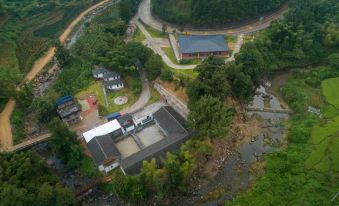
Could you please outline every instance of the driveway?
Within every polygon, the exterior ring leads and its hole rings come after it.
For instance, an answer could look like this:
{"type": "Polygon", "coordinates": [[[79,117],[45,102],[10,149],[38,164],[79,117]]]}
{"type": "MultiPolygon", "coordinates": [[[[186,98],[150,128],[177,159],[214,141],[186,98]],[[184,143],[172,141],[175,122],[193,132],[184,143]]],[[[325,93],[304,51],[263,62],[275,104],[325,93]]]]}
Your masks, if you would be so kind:
{"type": "Polygon", "coordinates": [[[139,99],[130,107],[123,110],[122,111],[122,112],[127,113],[134,113],[141,109],[145,107],[151,97],[151,93],[150,89],[149,82],[147,79],[145,74],[142,69],[138,69],[139,71],[140,76],[142,85],[142,90],[139,99]]]}
{"type": "MultiPolygon", "coordinates": [[[[194,29],[186,29],[183,31],[190,34],[201,35],[208,35],[206,34],[213,35],[217,34],[228,35],[233,34],[233,35],[250,33],[264,29],[270,26],[273,21],[283,17],[283,15],[287,12],[288,8],[287,4],[278,10],[272,14],[264,17],[263,21],[257,20],[259,19],[255,20],[250,23],[240,25],[226,28],[222,29],[211,30],[205,29],[206,30],[200,29],[202,30],[194,29]]],[[[146,24],[157,30],[162,31],[162,27],[165,23],[167,26],[167,30],[170,31],[176,30],[180,30],[180,27],[158,19],[154,18],[151,13],[151,0],[143,0],[140,4],[137,16],[146,24]]]]}

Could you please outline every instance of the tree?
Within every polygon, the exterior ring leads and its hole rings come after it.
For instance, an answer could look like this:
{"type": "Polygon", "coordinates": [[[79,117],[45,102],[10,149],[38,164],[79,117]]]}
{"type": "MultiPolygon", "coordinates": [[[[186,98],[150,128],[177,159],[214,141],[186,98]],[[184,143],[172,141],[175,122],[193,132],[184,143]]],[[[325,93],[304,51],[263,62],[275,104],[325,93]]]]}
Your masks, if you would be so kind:
{"type": "Polygon", "coordinates": [[[329,56],[328,58],[330,63],[332,67],[338,70],[339,70],[339,53],[334,53],[330,55],[329,56]]]}
{"type": "Polygon", "coordinates": [[[4,0],[0,0],[0,16],[4,14],[5,14],[5,7],[3,1],[4,0]]]}
{"type": "Polygon", "coordinates": [[[210,95],[214,97],[218,98],[222,101],[231,94],[231,89],[227,77],[226,71],[224,66],[224,62],[221,58],[213,57],[209,57],[202,63],[204,64],[199,65],[196,69],[199,73],[198,77],[192,82],[188,85],[187,92],[191,103],[199,100],[199,98],[205,95],[210,95]]]}
{"type": "Polygon", "coordinates": [[[164,162],[164,166],[168,180],[168,182],[167,187],[170,189],[168,190],[175,191],[184,192],[185,190],[185,181],[184,174],[181,168],[181,164],[177,156],[170,153],[167,153],[166,157],[166,161],[164,162]]]}
{"type": "Polygon", "coordinates": [[[236,56],[236,64],[241,65],[242,65],[242,72],[250,76],[252,81],[255,85],[259,85],[260,83],[261,76],[264,68],[264,62],[263,58],[261,54],[257,48],[254,43],[247,43],[241,48],[241,52],[236,56]]]}
{"type": "Polygon", "coordinates": [[[67,66],[70,62],[70,58],[71,59],[69,51],[65,49],[62,45],[58,45],[56,49],[56,53],[55,55],[57,59],[60,66],[63,67],[67,66]]]}
{"type": "Polygon", "coordinates": [[[156,160],[153,158],[152,160],[143,162],[143,166],[140,173],[140,178],[144,179],[148,188],[153,194],[157,194],[158,197],[161,198],[167,193],[166,180],[164,172],[164,170],[158,168],[156,160]]]}
{"type": "Polygon", "coordinates": [[[227,133],[229,125],[232,119],[233,113],[230,109],[226,108],[221,101],[217,98],[210,96],[204,96],[194,103],[189,106],[190,112],[188,118],[188,123],[191,129],[198,132],[199,137],[213,138],[217,138],[224,137],[227,133]]]}
{"type": "Polygon", "coordinates": [[[78,146],[77,134],[74,132],[70,131],[66,125],[59,119],[58,118],[54,118],[50,123],[49,125],[52,135],[51,134],[52,140],[52,147],[53,149],[64,163],[65,163],[67,167],[72,168],[77,168],[81,165],[81,161],[83,160],[83,153],[82,149],[79,144],[78,146]]]}
{"type": "Polygon", "coordinates": [[[72,192],[58,183],[58,177],[53,175],[42,159],[38,155],[33,152],[22,152],[18,153],[0,153],[0,169],[1,173],[0,184],[0,198],[1,200],[0,205],[23,205],[36,205],[40,206],[55,205],[78,205],[72,192]]]}
{"type": "Polygon", "coordinates": [[[21,108],[25,108],[26,110],[31,106],[33,99],[34,95],[33,94],[33,90],[32,85],[25,83],[22,88],[21,88],[19,92],[17,92],[16,99],[19,100],[18,103],[19,104],[21,108]]]}
{"type": "Polygon", "coordinates": [[[165,34],[166,34],[167,30],[167,25],[165,23],[162,27],[162,33],[165,34]]]}
{"type": "Polygon", "coordinates": [[[154,55],[151,55],[144,66],[144,68],[150,80],[154,80],[160,75],[162,70],[164,66],[164,64],[162,60],[160,55],[156,54],[152,54],[154,55]]]}

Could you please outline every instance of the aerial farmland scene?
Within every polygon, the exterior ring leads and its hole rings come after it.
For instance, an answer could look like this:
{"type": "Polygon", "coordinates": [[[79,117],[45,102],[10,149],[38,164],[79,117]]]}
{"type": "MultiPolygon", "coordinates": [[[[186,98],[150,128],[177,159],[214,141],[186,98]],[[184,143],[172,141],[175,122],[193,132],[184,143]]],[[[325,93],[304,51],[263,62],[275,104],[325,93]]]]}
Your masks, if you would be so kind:
{"type": "Polygon", "coordinates": [[[0,206],[235,206],[339,206],[339,0],[0,0],[0,206]]]}

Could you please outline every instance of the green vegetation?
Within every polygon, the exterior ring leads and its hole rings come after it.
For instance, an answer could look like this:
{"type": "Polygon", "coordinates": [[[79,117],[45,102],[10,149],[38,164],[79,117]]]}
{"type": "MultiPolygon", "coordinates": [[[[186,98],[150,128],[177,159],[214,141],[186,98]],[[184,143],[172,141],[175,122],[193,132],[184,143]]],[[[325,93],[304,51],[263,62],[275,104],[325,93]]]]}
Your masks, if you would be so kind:
{"type": "Polygon", "coordinates": [[[329,79],[322,82],[322,87],[323,93],[326,98],[328,102],[337,108],[339,108],[339,93],[337,90],[338,87],[339,89],[339,77],[336,78],[332,79],[329,79]]]}
{"type": "Polygon", "coordinates": [[[193,65],[191,64],[196,65],[201,64],[201,59],[184,59],[179,61],[181,62],[178,62],[175,56],[175,54],[172,48],[168,48],[164,47],[162,48],[161,48],[170,59],[173,63],[178,63],[182,65],[193,65]]]}
{"type": "Polygon", "coordinates": [[[145,28],[153,38],[168,38],[168,34],[165,33],[167,32],[162,32],[155,29],[146,24],[145,25],[142,21],[144,28],[145,26],[145,28]]]}
{"type": "Polygon", "coordinates": [[[162,163],[160,169],[157,165],[155,158],[148,162],[144,161],[142,170],[140,174],[136,176],[127,176],[117,172],[114,180],[103,186],[104,191],[111,193],[112,192],[118,195],[118,196],[131,202],[140,203],[147,200],[152,197],[155,197],[158,201],[172,194],[185,194],[188,185],[192,175],[199,166],[199,162],[202,158],[206,158],[206,156],[211,154],[212,150],[210,142],[206,140],[204,141],[193,139],[186,142],[181,148],[179,152],[175,154],[167,153],[167,157],[162,163]]]}
{"type": "Polygon", "coordinates": [[[49,46],[56,41],[57,37],[70,22],[75,17],[83,10],[95,2],[88,0],[84,0],[66,1],[62,0],[54,1],[34,0],[30,1],[12,0],[1,1],[0,22],[0,80],[1,84],[0,99],[0,109],[6,101],[16,93],[15,88],[22,79],[25,73],[29,71],[35,60],[42,56],[49,46]]]}
{"type": "MultiPolygon", "coordinates": [[[[332,0],[320,1],[306,0],[302,1],[292,0],[290,4],[290,10],[284,19],[273,23],[272,27],[259,35],[254,41],[246,44],[254,44],[256,49],[245,52],[249,55],[241,60],[247,62],[256,56],[257,60],[262,58],[263,68],[263,73],[286,69],[295,68],[293,77],[283,87],[281,92],[285,99],[292,108],[296,114],[289,120],[288,131],[288,148],[284,150],[277,149],[271,154],[265,155],[266,166],[265,173],[255,184],[251,190],[240,195],[233,202],[227,202],[226,205],[338,205],[338,198],[333,202],[329,201],[339,191],[338,180],[338,148],[332,145],[338,145],[338,131],[334,125],[338,126],[338,112],[335,107],[327,105],[320,91],[321,85],[335,85],[335,79],[325,80],[326,79],[338,76],[337,56],[339,40],[333,36],[338,37],[339,26],[335,23],[339,17],[336,11],[339,5],[337,1],[332,0]],[[320,109],[325,112],[322,119],[314,115],[306,113],[308,106],[312,106],[320,109]],[[315,63],[326,66],[317,67],[309,66],[315,63]],[[321,34],[316,36],[314,32],[321,34]]],[[[330,86],[322,86],[323,93],[329,103],[335,104],[335,95],[332,91],[336,89],[330,86]]],[[[262,77],[249,72],[248,74],[253,84],[262,77]]],[[[260,61],[255,61],[256,65],[261,65],[260,61]]],[[[245,68],[253,68],[250,63],[245,68]]],[[[242,61],[237,64],[242,67],[242,61]]]]}
{"type": "Polygon", "coordinates": [[[1,205],[56,205],[60,206],[65,205],[77,205],[77,201],[71,191],[66,188],[60,183],[58,178],[52,173],[42,159],[36,154],[32,152],[21,152],[23,153],[0,154],[0,169],[1,173],[0,180],[0,193],[1,205]]]}
{"type": "Polygon", "coordinates": [[[100,115],[104,116],[110,113],[121,111],[124,108],[126,108],[130,106],[135,103],[135,102],[138,98],[141,91],[141,85],[140,78],[137,76],[128,76],[125,78],[123,78],[124,86],[126,86],[122,89],[114,92],[109,92],[107,93],[109,105],[107,107],[104,94],[103,87],[102,83],[98,82],[94,82],[87,87],[82,90],[78,93],[76,95],[77,98],[83,97],[91,95],[96,95],[99,105],[104,108],[102,109],[101,110],[100,115]],[[127,103],[123,105],[118,105],[114,104],[114,99],[120,96],[126,96],[128,99],[128,103],[127,103]]]}
{"type": "Polygon", "coordinates": [[[196,26],[204,27],[220,25],[231,22],[240,21],[246,19],[252,19],[270,11],[279,8],[279,6],[286,2],[286,0],[278,0],[274,1],[266,0],[254,0],[250,1],[246,0],[240,0],[236,1],[232,0],[222,0],[216,1],[202,0],[198,1],[186,0],[174,0],[170,1],[162,0],[152,0],[152,12],[163,19],[172,23],[183,25],[188,24],[196,26]]]}
{"type": "Polygon", "coordinates": [[[136,42],[125,43],[123,37],[127,26],[126,22],[119,19],[119,7],[113,6],[95,18],[91,23],[87,25],[86,32],[71,49],[71,57],[62,47],[58,47],[57,56],[60,61],[63,62],[63,70],[59,75],[53,86],[49,90],[47,96],[37,99],[34,103],[40,122],[48,122],[55,116],[54,103],[60,97],[66,95],[73,95],[78,97],[89,94],[96,94],[100,104],[102,106],[100,110],[102,114],[118,111],[124,107],[134,103],[141,90],[141,85],[135,64],[139,61],[145,65],[145,70],[149,76],[155,77],[159,75],[159,70],[161,73],[161,68],[147,60],[154,58],[151,50],[136,42]],[[102,87],[97,83],[95,83],[91,72],[94,65],[101,65],[118,72],[124,77],[125,84],[126,88],[117,92],[109,94],[108,99],[112,104],[107,108],[105,108],[106,104],[103,93],[102,87]],[[113,105],[113,99],[118,96],[127,96],[129,99],[129,104],[122,106],[113,105]]]}
{"type": "Polygon", "coordinates": [[[141,32],[139,28],[136,28],[136,30],[134,34],[133,41],[134,41],[141,44],[146,38],[142,32],[141,32]]]}

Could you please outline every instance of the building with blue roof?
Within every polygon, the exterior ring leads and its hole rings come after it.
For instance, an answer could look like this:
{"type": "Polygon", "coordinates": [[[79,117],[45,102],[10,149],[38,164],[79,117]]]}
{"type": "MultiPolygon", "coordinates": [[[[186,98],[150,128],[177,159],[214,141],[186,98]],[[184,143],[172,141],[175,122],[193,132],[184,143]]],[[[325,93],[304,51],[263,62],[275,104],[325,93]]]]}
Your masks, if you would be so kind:
{"type": "Polygon", "coordinates": [[[180,57],[182,59],[200,58],[204,58],[212,55],[217,56],[224,57],[228,57],[229,55],[229,50],[227,42],[224,36],[222,35],[189,35],[191,36],[185,35],[180,35],[178,40],[180,57]]]}

